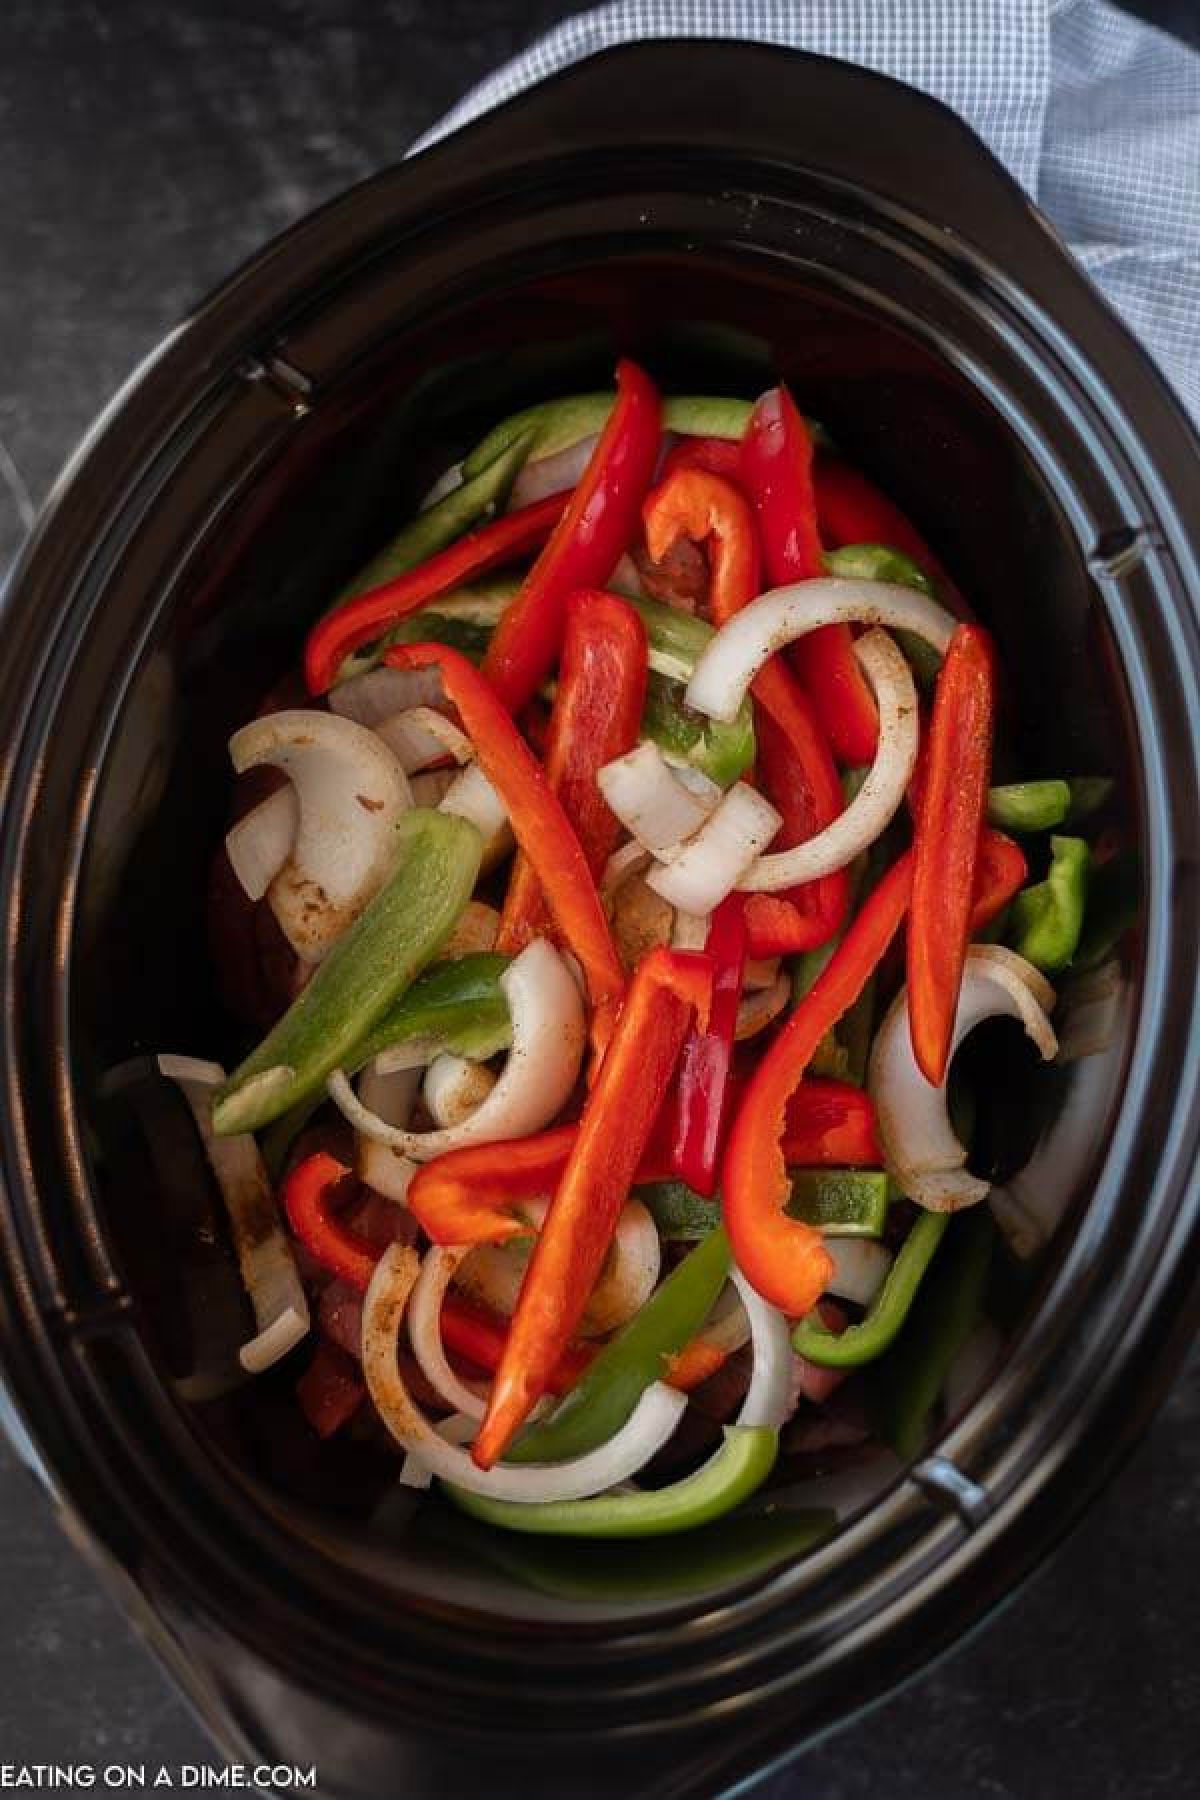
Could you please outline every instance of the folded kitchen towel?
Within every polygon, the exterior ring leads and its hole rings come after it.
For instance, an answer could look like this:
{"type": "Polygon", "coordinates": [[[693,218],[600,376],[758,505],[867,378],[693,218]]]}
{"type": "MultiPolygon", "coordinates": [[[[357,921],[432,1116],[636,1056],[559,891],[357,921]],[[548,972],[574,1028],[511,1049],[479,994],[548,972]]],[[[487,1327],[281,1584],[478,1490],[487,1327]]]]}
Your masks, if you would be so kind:
{"type": "Polygon", "coordinates": [[[1097,0],[781,0],[621,0],[572,17],[473,90],[421,142],[431,142],[563,67],[610,46],[639,39],[678,36],[741,39],[800,48],[862,64],[899,78],[941,99],[973,127],[1045,212],[1108,298],[1166,373],[1198,423],[1200,412],[1200,55],[1097,0]]]}

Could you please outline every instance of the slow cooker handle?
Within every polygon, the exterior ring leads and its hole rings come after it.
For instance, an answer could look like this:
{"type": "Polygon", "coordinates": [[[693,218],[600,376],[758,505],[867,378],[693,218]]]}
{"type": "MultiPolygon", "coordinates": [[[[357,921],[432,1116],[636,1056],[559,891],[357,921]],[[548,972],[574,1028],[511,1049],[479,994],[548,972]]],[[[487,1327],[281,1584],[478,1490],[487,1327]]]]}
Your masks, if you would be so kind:
{"type": "Polygon", "coordinates": [[[927,235],[955,233],[1004,267],[1040,251],[1059,261],[1062,248],[1026,195],[973,131],[944,104],[903,83],[852,64],[776,46],[696,39],[647,40],[599,52],[526,91],[438,145],[433,153],[456,180],[561,154],[644,157],[646,151],[691,149],[706,157],[728,155],[730,184],[752,188],[774,169],[785,185],[789,169],[819,174],[897,206],[927,235]]]}

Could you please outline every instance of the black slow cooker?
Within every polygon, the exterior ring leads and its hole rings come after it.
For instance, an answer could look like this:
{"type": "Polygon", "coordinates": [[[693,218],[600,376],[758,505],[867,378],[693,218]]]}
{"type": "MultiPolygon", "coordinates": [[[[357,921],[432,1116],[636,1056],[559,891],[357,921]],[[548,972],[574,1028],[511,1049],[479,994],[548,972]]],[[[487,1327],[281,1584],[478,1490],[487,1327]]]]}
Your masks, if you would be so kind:
{"type": "Polygon", "coordinates": [[[994,1606],[1064,1532],[1146,1424],[1193,1329],[1197,1291],[1197,852],[1200,839],[1200,463],[1196,441],[1161,380],[1011,181],[957,118],[918,93],[848,66],[778,50],[674,41],[606,52],[348,194],[269,246],[175,333],[118,397],[62,479],[8,588],[1,711],[4,1078],[0,1329],[11,1426],[78,1544],[99,1565],[227,1751],[250,1763],[315,1764],[329,1794],[523,1792],[682,1794],[721,1792],[913,1671],[994,1606]],[[1024,1119],[1021,1182],[1051,1196],[1063,1222],[987,1390],[886,1493],[816,1548],[763,1522],[720,1552],[683,1538],[656,1562],[605,1563],[593,1544],[540,1561],[427,1503],[398,1505],[362,1446],[309,1444],[289,1399],[294,1370],[225,1392],[203,1382],[204,1349],[242,1301],[194,1146],[165,1098],[129,1118],[130,1070],[157,1048],[236,1052],[203,952],[204,873],[227,796],[225,737],[297,648],[304,625],[440,470],[502,412],[551,393],[602,384],[618,351],[634,351],[669,387],[753,393],[774,371],[918,523],[999,637],[1030,768],[1111,771],[1142,871],[1141,924],[1127,945],[1106,1047],[1052,1072],[1049,1105],[1024,1119]]]}

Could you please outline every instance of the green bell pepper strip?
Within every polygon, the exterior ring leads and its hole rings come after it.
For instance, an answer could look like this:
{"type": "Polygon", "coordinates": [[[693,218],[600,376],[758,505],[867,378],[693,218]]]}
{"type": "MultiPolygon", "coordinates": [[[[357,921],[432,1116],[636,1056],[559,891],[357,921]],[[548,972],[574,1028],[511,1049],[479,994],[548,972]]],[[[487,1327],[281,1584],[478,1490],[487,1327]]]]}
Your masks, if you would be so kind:
{"type": "Polygon", "coordinates": [[[668,680],[652,670],[648,673],[641,734],[653,740],[669,760],[692,766],[723,787],[729,787],[754,761],[756,746],[751,716],[745,707],[731,723],[712,720],[686,706],[683,685],[668,680]]]}
{"type": "Polygon", "coordinates": [[[544,1535],[614,1539],[657,1536],[695,1529],[725,1515],[756,1491],[772,1471],[778,1452],[778,1432],[772,1428],[725,1426],[722,1445],[698,1471],[680,1481],[660,1489],[629,1493],[603,1494],[581,1500],[530,1504],[500,1501],[447,1484],[442,1487],[456,1505],[475,1518],[507,1530],[544,1535]]]}
{"type": "Polygon", "coordinates": [[[1077,972],[1097,968],[1114,954],[1122,938],[1137,922],[1141,906],[1141,875],[1139,858],[1133,851],[1122,851],[1095,869],[1089,884],[1085,924],[1072,965],[1077,972]]]}
{"type": "Polygon", "coordinates": [[[318,1092],[443,945],[470,898],[479,869],[483,842],[475,826],[455,815],[414,808],[397,821],[397,871],[334,946],[282,1019],[216,1093],[213,1110],[214,1129],[221,1135],[258,1130],[318,1092]]]}
{"type": "Polygon", "coordinates": [[[982,1316],[996,1232],[988,1208],[980,1206],[956,1218],[936,1267],[914,1305],[902,1335],[889,1356],[872,1375],[871,1411],[880,1435],[902,1459],[914,1459],[925,1446],[929,1419],[953,1364],[982,1316]]]}
{"type": "Polygon", "coordinates": [[[469,619],[451,616],[436,610],[409,616],[387,634],[386,647],[404,643],[433,642],[447,645],[459,651],[477,666],[482,661],[492,634],[490,628],[469,619]]]}
{"type": "Polygon", "coordinates": [[[883,1233],[893,1189],[886,1172],[881,1170],[824,1168],[792,1170],[791,1175],[791,1195],[785,1209],[789,1215],[820,1229],[825,1235],[879,1238],[883,1233]]]}
{"type": "Polygon", "coordinates": [[[506,1453],[506,1463],[555,1462],[573,1459],[608,1441],[628,1420],[646,1387],[662,1376],[666,1359],[680,1351],[702,1326],[729,1274],[732,1257],[723,1227],[716,1229],[677,1266],[629,1323],[601,1350],[572,1390],[566,1395],[549,1418],[530,1427],[506,1453]]]}
{"type": "Polygon", "coordinates": [[[699,1241],[705,1239],[720,1223],[719,1201],[701,1196],[681,1181],[663,1181],[642,1185],[635,1189],[635,1195],[649,1210],[661,1238],[667,1241],[699,1241]]]}
{"type": "Polygon", "coordinates": [[[1021,833],[1038,832],[1052,829],[1064,821],[1071,803],[1071,788],[1065,780],[1050,779],[994,786],[989,791],[987,805],[988,824],[1003,830],[1021,833]]]}
{"type": "Polygon", "coordinates": [[[1050,840],[1051,864],[1045,880],[1021,891],[1012,902],[1012,929],[1015,949],[1030,962],[1047,973],[1057,972],[1070,964],[1080,941],[1087,897],[1090,851],[1085,839],[1053,835],[1050,840]]]}
{"type": "Polygon", "coordinates": [[[350,1072],[364,1065],[382,1051],[405,1042],[422,1041],[442,1051],[482,1061],[511,1045],[511,1017],[500,979],[512,959],[496,952],[479,952],[438,963],[424,971],[359,1042],[343,1066],[350,1072]]]}
{"type": "MultiPolygon", "coordinates": [[[[907,587],[936,598],[934,585],[911,557],[896,548],[884,545],[865,543],[845,546],[825,554],[824,560],[829,574],[835,577],[885,582],[907,587]]],[[[941,661],[939,654],[927,641],[910,632],[898,631],[895,635],[922,689],[930,689],[935,684],[941,661]]]]}
{"type": "Polygon", "coordinates": [[[814,1313],[799,1322],[792,1333],[793,1348],[808,1360],[824,1367],[851,1368],[873,1361],[887,1350],[900,1331],[923,1278],[946,1229],[950,1215],[922,1211],[900,1249],[879,1293],[863,1318],[838,1336],[826,1329],[814,1313]]]}
{"type": "MultiPolygon", "coordinates": [[[[531,406],[499,422],[468,454],[463,462],[464,477],[469,480],[503,454],[515,441],[528,435],[530,442],[528,453],[530,461],[545,459],[602,430],[615,402],[615,391],[607,390],[567,396],[531,406]]],[[[662,429],[684,435],[741,438],[752,409],[750,403],[742,399],[713,396],[676,396],[663,398],[662,429]]]]}
{"type": "Polygon", "coordinates": [[[397,577],[441,551],[475,525],[500,510],[515,479],[533,447],[531,434],[516,432],[493,457],[483,459],[471,477],[416,516],[372,558],[338,594],[333,606],[397,577]]]}
{"type": "Polygon", "coordinates": [[[1115,784],[1112,778],[1091,776],[1070,778],[1067,783],[1070,793],[1070,804],[1065,822],[1074,826],[1083,822],[1104,808],[1112,794],[1115,784]]]}

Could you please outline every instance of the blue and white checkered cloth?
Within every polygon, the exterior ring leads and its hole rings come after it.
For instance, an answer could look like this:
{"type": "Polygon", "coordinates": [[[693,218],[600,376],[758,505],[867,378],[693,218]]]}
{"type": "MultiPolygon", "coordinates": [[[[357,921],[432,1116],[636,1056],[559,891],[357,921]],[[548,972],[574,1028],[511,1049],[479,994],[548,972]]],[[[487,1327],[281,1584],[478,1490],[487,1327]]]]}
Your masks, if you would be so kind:
{"type": "Polygon", "coordinates": [[[676,36],[736,38],[808,49],[886,72],[940,98],[973,127],[1045,212],[1126,322],[1154,356],[1200,424],[1200,57],[1167,36],[1097,0],[806,0],[621,0],[569,19],[468,94],[423,142],[431,142],[556,71],[605,47],[641,38],[676,36]]]}

